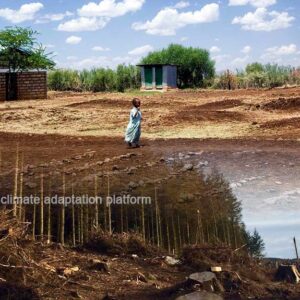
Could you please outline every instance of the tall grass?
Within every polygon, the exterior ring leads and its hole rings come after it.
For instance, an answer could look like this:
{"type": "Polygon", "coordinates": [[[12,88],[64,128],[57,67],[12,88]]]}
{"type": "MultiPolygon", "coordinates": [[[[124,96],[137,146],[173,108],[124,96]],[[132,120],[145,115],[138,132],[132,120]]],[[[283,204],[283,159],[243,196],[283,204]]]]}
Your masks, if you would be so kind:
{"type": "Polygon", "coordinates": [[[116,70],[114,70],[107,68],[97,68],[90,70],[86,70],[78,71],[66,69],[59,69],[49,72],[48,77],[48,86],[50,90],[61,91],[89,91],[94,92],[115,91],[124,92],[125,90],[136,89],[140,88],[140,72],[137,67],[130,65],[119,65],[116,70]]]}

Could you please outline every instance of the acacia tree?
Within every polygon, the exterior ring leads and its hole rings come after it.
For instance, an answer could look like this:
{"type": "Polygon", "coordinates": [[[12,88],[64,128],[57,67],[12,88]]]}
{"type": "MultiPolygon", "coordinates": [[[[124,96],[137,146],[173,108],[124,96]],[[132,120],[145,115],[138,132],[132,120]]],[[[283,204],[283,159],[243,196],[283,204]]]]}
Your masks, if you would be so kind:
{"type": "Polygon", "coordinates": [[[0,31],[0,61],[2,67],[7,67],[10,72],[15,72],[22,71],[30,69],[52,69],[55,65],[54,61],[50,57],[51,53],[46,53],[45,49],[42,45],[38,43],[36,38],[37,32],[29,28],[24,28],[15,26],[17,27],[8,27],[0,31]]]}
{"type": "Polygon", "coordinates": [[[44,47],[37,42],[36,38],[37,32],[29,28],[15,27],[8,27],[0,32],[0,66],[8,69],[8,97],[9,99],[14,92],[11,88],[13,85],[13,78],[12,73],[29,70],[30,69],[52,69],[55,65],[54,61],[50,57],[51,54],[47,54],[44,47]]]}
{"type": "Polygon", "coordinates": [[[146,57],[142,59],[141,64],[173,64],[178,65],[178,86],[184,88],[191,87],[191,88],[204,86],[204,81],[213,78],[215,74],[215,62],[211,59],[208,51],[204,49],[188,47],[183,47],[185,46],[175,44],[171,44],[165,49],[159,51],[155,51],[150,53],[146,57]]]}

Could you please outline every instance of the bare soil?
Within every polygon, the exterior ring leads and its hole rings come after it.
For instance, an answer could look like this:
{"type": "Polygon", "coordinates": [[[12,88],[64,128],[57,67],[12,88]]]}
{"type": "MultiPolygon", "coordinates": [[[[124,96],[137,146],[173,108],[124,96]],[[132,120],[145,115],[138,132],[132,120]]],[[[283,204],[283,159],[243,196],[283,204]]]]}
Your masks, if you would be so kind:
{"type": "Polygon", "coordinates": [[[158,93],[98,93],[50,92],[47,100],[11,102],[4,102],[0,104],[0,131],[4,132],[73,135],[72,136],[122,137],[126,127],[132,98],[136,95],[142,99],[143,123],[143,137],[151,139],[164,138],[172,139],[179,138],[207,138],[230,139],[236,138],[247,139],[260,138],[274,139],[278,138],[300,140],[300,129],[296,125],[290,126],[271,126],[267,124],[279,124],[289,119],[294,120],[295,124],[300,116],[299,103],[300,88],[280,88],[282,89],[259,90],[213,91],[205,90],[158,93]]]}
{"type": "MultiPolygon", "coordinates": [[[[61,176],[64,172],[68,182],[79,185],[85,180],[92,182],[95,174],[100,177],[106,172],[112,172],[116,179],[114,189],[126,189],[130,181],[137,182],[141,179],[151,182],[164,180],[171,175],[164,161],[171,157],[178,157],[178,153],[201,153],[198,160],[206,160],[223,161],[234,174],[234,165],[245,163],[236,153],[256,153],[260,161],[267,161],[271,164],[279,165],[278,157],[284,157],[286,161],[295,163],[294,173],[299,170],[300,148],[300,114],[299,103],[300,88],[287,89],[226,91],[181,91],[162,94],[130,93],[124,94],[58,93],[50,92],[47,100],[8,102],[0,103],[0,146],[1,154],[0,173],[1,195],[12,194],[15,163],[17,148],[22,157],[24,168],[24,193],[33,194],[38,186],[41,172],[47,178],[53,178],[52,187],[59,191],[62,185],[61,176]],[[131,107],[130,100],[135,96],[141,97],[143,114],[142,141],[143,147],[139,149],[127,149],[123,141],[123,134],[128,121],[128,115],[131,107]],[[135,171],[127,173],[132,166],[135,171]],[[124,159],[119,157],[130,154],[124,159]]],[[[56,278],[53,285],[53,298],[51,298],[51,289],[49,285],[38,293],[50,299],[72,299],[79,295],[84,299],[102,299],[108,293],[119,299],[173,299],[176,294],[159,294],[160,290],[171,291],[175,285],[183,282],[192,269],[180,269],[167,266],[159,260],[134,260],[130,257],[114,258],[89,252],[41,246],[38,242],[23,247],[32,253],[37,253],[35,258],[39,264],[46,263],[56,268],[78,265],[82,270],[79,277],[65,281],[61,279],[62,286],[58,289],[56,278]],[[111,265],[111,275],[85,270],[85,263],[90,257],[108,261],[111,265]],[[145,283],[135,280],[138,272],[145,274],[153,274],[156,280],[145,283]]],[[[273,283],[270,278],[247,278],[247,270],[242,271],[250,288],[244,290],[244,296],[263,298],[268,297],[272,298],[297,297],[300,293],[298,286],[273,283]]],[[[253,162],[253,169],[258,168],[258,162],[253,162]]],[[[254,275],[255,269],[248,272],[254,275]]]]}

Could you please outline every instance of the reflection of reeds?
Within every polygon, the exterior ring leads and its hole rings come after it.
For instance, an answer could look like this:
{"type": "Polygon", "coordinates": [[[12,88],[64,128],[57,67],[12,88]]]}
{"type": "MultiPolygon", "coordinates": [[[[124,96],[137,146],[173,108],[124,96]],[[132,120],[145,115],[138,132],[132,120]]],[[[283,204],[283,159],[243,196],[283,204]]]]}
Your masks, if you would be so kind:
{"type": "MultiPolygon", "coordinates": [[[[95,206],[95,210],[94,223],[93,221],[96,230],[98,230],[99,224],[99,208],[98,201],[96,201],[95,206]]],[[[96,200],[98,196],[98,182],[97,175],[95,175],[94,180],[94,193],[96,200]]]]}
{"type": "MultiPolygon", "coordinates": [[[[111,205],[109,201],[108,204],[108,230],[109,234],[112,234],[112,218],[111,205]]],[[[110,178],[108,173],[107,178],[107,196],[110,197],[110,178]]]]}
{"type": "MultiPolygon", "coordinates": [[[[56,178],[47,179],[46,168],[42,169],[36,168],[35,173],[40,170],[41,174],[35,174],[34,178],[39,178],[39,184],[35,193],[40,196],[41,202],[27,208],[25,219],[25,205],[14,206],[17,212],[16,216],[21,220],[32,221],[32,238],[47,239],[47,243],[57,241],[63,244],[68,242],[74,246],[86,243],[93,232],[101,229],[109,234],[135,231],[143,240],[164,248],[171,252],[179,253],[186,244],[199,244],[222,243],[237,248],[244,243],[244,230],[241,221],[239,202],[235,199],[225,182],[218,177],[205,178],[198,174],[191,172],[186,173],[177,178],[173,178],[163,181],[149,182],[129,191],[134,196],[150,196],[154,198],[151,205],[118,205],[107,203],[106,196],[128,194],[129,190],[124,190],[123,181],[120,188],[120,180],[112,180],[112,172],[101,176],[96,171],[91,174],[87,171],[82,181],[76,182],[79,177],[67,177],[65,170],[56,178]],[[66,206],[62,204],[58,205],[44,204],[44,196],[58,193],[63,198],[80,192],[96,197],[104,196],[103,206],[97,203],[88,205],[80,204],[66,206]],[[192,195],[181,198],[182,191],[192,195]],[[177,188],[180,181],[180,189],[177,188]],[[51,182],[56,185],[51,186],[51,182]]],[[[18,148],[14,160],[14,175],[13,188],[14,194],[21,198],[26,192],[27,180],[24,165],[23,153],[18,148]]]]}
{"type": "Polygon", "coordinates": [[[17,206],[16,199],[18,195],[18,182],[19,164],[19,144],[17,144],[16,151],[16,156],[15,169],[14,184],[13,201],[13,216],[16,217],[17,217],[17,206]]]}
{"type": "Polygon", "coordinates": [[[17,211],[17,215],[19,219],[20,220],[24,222],[25,222],[25,204],[24,206],[22,202],[23,194],[23,180],[24,162],[24,155],[22,152],[21,159],[21,166],[20,179],[19,186],[20,184],[19,193],[19,198],[21,201],[19,205],[19,207],[17,211]]]}
{"type": "MultiPolygon", "coordinates": [[[[71,205],[72,221],[72,243],[75,248],[76,245],[76,235],[75,218],[75,206],[73,202],[71,205]]],[[[73,196],[74,194],[74,185],[72,181],[71,195],[73,196]]]]}
{"type": "Polygon", "coordinates": [[[44,181],[43,172],[40,176],[40,239],[43,240],[44,234],[44,181]]]}
{"type": "MultiPolygon", "coordinates": [[[[65,206],[63,202],[60,206],[60,221],[59,238],[59,242],[63,245],[64,245],[65,239],[65,206]]],[[[63,192],[62,197],[64,198],[66,195],[66,187],[65,174],[65,170],[63,170],[63,174],[62,178],[63,184],[63,192]]]]}
{"type": "MultiPolygon", "coordinates": [[[[47,243],[49,244],[51,241],[51,201],[49,201],[47,213],[47,243]]],[[[51,196],[51,178],[49,181],[49,189],[48,194],[50,198],[51,196]]]]}
{"type": "Polygon", "coordinates": [[[36,232],[36,204],[34,201],[33,208],[32,224],[32,239],[35,240],[36,232]]]}

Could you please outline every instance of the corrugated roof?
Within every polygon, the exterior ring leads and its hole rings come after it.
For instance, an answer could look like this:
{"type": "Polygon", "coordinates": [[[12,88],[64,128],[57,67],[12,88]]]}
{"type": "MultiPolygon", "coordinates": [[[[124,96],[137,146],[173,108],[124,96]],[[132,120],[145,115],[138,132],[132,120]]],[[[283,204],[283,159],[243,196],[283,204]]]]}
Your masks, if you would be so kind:
{"type": "Polygon", "coordinates": [[[177,66],[179,65],[171,64],[137,64],[136,66],[142,67],[145,66],[177,66]]]}

